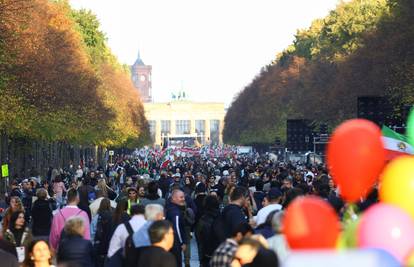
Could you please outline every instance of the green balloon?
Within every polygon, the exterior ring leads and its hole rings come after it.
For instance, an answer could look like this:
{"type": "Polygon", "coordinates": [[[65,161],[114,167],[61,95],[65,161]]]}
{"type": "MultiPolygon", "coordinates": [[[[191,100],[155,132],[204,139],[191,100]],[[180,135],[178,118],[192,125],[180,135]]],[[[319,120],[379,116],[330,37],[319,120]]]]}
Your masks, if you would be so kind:
{"type": "Polygon", "coordinates": [[[353,220],[349,222],[346,224],[341,236],[342,242],[341,241],[342,248],[346,248],[348,249],[357,247],[357,233],[358,229],[359,219],[355,220],[353,220]]]}
{"type": "Polygon", "coordinates": [[[407,123],[407,127],[406,131],[407,139],[408,143],[412,146],[414,146],[414,108],[412,108],[408,117],[407,123]]]}

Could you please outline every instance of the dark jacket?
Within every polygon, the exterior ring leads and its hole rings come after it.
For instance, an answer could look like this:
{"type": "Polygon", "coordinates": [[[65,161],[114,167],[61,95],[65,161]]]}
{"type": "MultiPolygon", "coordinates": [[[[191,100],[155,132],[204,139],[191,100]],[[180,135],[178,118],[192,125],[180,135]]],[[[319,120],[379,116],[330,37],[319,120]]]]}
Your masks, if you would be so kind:
{"type": "Polygon", "coordinates": [[[141,251],[139,259],[137,266],[154,267],[176,267],[176,260],[174,256],[170,253],[159,247],[153,246],[149,246],[151,247],[146,247],[141,251]]]}
{"type": "Polygon", "coordinates": [[[185,230],[184,230],[186,225],[184,220],[184,216],[183,211],[184,213],[185,206],[179,206],[173,203],[170,203],[166,212],[166,219],[170,221],[173,225],[174,235],[174,246],[180,246],[187,243],[187,241],[185,238],[185,230]]]}
{"type": "Polygon", "coordinates": [[[34,236],[49,236],[51,227],[51,224],[53,217],[52,211],[51,204],[49,201],[42,199],[37,199],[34,203],[32,209],[32,232],[34,236]]]}
{"type": "Polygon", "coordinates": [[[245,214],[243,210],[240,206],[233,204],[229,204],[223,209],[222,213],[224,226],[226,237],[226,238],[230,238],[233,232],[236,228],[236,227],[242,223],[248,223],[248,218],[245,214]]]}
{"type": "Polygon", "coordinates": [[[254,199],[256,203],[257,209],[258,210],[260,210],[263,206],[263,204],[262,203],[266,195],[264,192],[260,191],[255,191],[253,194],[254,199]]]}
{"type": "Polygon", "coordinates": [[[0,249],[0,259],[2,264],[0,265],[3,267],[18,267],[19,265],[17,258],[10,254],[0,249]]]}
{"type": "Polygon", "coordinates": [[[162,192],[163,198],[166,198],[170,187],[173,182],[173,179],[170,177],[165,178],[161,177],[158,182],[160,188],[162,192]]]}
{"type": "Polygon", "coordinates": [[[207,210],[204,214],[199,220],[196,226],[195,231],[199,252],[199,256],[200,262],[205,263],[205,264],[209,262],[214,252],[217,248],[220,245],[221,241],[225,239],[220,218],[221,216],[219,210],[207,210]]]}
{"type": "Polygon", "coordinates": [[[197,211],[195,217],[195,221],[196,225],[197,223],[202,216],[204,215],[204,211],[205,211],[203,206],[205,197],[208,196],[205,194],[198,194],[195,199],[194,202],[197,209],[197,211]]]}
{"type": "Polygon", "coordinates": [[[262,235],[265,239],[267,239],[275,235],[275,233],[271,226],[272,225],[262,224],[255,229],[254,233],[262,235]]]}
{"type": "Polygon", "coordinates": [[[58,249],[57,260],[58,264],[62,263],[66,263],[70,266],[74,265],[82,267],[94,267],[94,256],[92,244],[90,241],[86,240],[82,237],[77,235],[67,235],[61,241],[58,249]]]}

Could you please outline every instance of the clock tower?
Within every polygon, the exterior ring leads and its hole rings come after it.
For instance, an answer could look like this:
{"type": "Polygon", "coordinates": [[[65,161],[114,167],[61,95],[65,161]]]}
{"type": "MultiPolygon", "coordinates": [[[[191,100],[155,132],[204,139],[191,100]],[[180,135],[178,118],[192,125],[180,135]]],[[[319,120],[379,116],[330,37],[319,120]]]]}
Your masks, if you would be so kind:
{"type": "Polygon", "coordinates": [[[138,51],[138,56],[135,62],[131,67],[131,71],[132,81],[134,85],[139,91],[143,102],[152,102],[152,80],[151,76],[152,66],[148,65],[145,65],[140,56],[140,54],[138,51]]]}

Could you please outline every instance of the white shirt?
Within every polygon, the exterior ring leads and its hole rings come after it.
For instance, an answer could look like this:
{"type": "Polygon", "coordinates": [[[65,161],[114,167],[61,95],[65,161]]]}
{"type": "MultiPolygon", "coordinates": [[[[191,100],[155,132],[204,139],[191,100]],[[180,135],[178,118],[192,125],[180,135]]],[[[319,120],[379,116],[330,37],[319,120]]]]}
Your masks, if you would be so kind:
{"type": "MultiPolygon", "coordinates": [[[[128,237],[128,232],[124,224],[120,224],[116,229],[110,241],[108,252],[108,258],[114,255],[119,249],[124,247],[126,240],[128,237]]],[[[137,232],[146,222],[144,215],[134,215],[129,221],[134,232],[137,232]]]]}
{"type": "Polygon", "coordinates": [[[279,204],[270,204],[258,211],[256,218],[256,225],[258,226],[266,221],[267,216],[273,211],[282,209],[282,206],[279,204]]]}

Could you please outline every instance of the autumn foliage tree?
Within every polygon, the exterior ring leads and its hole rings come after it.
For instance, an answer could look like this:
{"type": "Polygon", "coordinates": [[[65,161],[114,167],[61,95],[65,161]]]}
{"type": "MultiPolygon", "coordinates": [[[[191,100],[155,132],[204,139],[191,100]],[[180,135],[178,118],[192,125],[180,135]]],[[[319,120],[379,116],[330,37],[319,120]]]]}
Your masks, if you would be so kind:
{"type": "Polygon", "coordinates": [[[396,116],[401,115],[401,103],[414,104],[414,59],[412,55],[414,39],[413,22],[413,2],[408,0],[355,0],[347,3],[340,3],[327,17],[314,21],[309,29],[298,31],[294,43],[279,54],[274,63],[264,69],[235,99],[228,111],[225,120],[224,138],[225,142],[237,144],[273,143],[276,138],[285,139],[286,119],[311,119],[317,122],[327,122],[331,128],[346,119],[357,116],[357,97],[367,95],[384,96],[391,100],[396,116]]]}
{"type": "MultiPolygon", "coordinates": [[[[145,143],[148,129],[139,96],[129,80],[128,75],[110,52],[103,34],[99,32],[96,17],[90,34],[97,34],[98,43],[83,31],[88,25],[81,24],[82,13],[76,17],[66,1],[30,0],[1,0],[0,5],[0,91],[2,102],[2,109],[0,109],[0,127],[11,135],[37,140],[62,141],[79,144],[110,146],[122,146],[126,144],[140,144],[145,143]]],[[[88,17],[93,18],[91,13],[82,10],[88,17]]]]}

